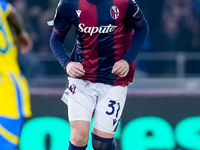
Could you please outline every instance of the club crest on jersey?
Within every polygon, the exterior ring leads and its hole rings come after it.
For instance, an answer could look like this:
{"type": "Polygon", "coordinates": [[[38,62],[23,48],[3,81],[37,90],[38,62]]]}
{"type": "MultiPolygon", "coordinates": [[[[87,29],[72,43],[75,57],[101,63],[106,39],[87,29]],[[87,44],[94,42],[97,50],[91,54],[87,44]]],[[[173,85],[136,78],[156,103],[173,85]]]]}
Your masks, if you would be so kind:
{"type": "Polygon", "coordinates": [[[117,6],[112,6],[110,9],[110,14],[112,18],[116,20],[119,16],[119,10],[117,6]]]}
{"type": "Polygon", "coordinates": [[[68,88],[72,93],[74,95],[76,88],[77,87],[73,84],[68,87],[68,88]]]}

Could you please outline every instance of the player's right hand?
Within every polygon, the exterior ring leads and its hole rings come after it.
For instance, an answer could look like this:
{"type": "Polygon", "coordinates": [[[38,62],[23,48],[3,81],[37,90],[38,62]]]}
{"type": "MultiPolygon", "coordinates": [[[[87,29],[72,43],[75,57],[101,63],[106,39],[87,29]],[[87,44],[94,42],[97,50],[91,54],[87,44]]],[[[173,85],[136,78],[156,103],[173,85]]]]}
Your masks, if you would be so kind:
{"type": "Polygon", "coordinates": [[[66,71],[69,76],[75,78],[83,76],[85,74],[85,70],[83,68],[82,64],[79,62],[69,62],[67,66],[66,67],[66,71]]]}
{"type": "Polygon", "coordinates": [[[22,33],[18,35],[15,35],[15,42],[16,44],[19,48],[21,54],[26,54],[30,52],[33,46],[33,45],[32,41],[28,33],[24,31],[22,31],[22,33]]]}

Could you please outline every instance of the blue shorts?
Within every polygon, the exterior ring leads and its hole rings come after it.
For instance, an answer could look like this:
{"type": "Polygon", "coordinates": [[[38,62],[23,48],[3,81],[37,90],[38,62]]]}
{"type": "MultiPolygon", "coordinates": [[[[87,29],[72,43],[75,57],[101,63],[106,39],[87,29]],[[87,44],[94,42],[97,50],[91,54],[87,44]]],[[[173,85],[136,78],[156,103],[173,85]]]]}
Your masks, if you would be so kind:
{"type": "Polygon", "coordinates": [[[23,118],[19,119],[10,119],[2,117],[0,117],[0,150],[17,150],[19,142],[19,139],[20,133],[24,120],[23,118]]]}

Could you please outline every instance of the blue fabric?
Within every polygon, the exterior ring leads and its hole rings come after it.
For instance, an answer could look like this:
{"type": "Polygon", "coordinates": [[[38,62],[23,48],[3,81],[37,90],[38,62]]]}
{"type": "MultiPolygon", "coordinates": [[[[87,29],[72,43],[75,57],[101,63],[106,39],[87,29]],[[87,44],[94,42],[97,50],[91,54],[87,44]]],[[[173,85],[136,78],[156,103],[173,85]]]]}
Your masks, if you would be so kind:
{"type": "Polygon", "coordinates": [[[3,12],[5,12],[7,8],[8,4],[5,0],[0,0],[0,4],[2,8],[3,12]]]}
{"type": "Polygon", "coordinates": [[[4,117],[0,117],[0,124],[5,128],[14,134],[19,136],[20,131],[24,121],[24,118],[16,119],[9,119],[4,117]]]}
{"type": "Polygon", "coordinates": [[[116,140],[115,142],[114,138],[103,138],[98,136],[93,133],[92,134],[92,145],[94,149],[95,150],[115,150],[116,148],[116,140]]]}
{"type": "Polygon", "coordinates": [[[1,136],[0,137],[0,150],[17,150],[18,145],[15,145],[11,143],[5,139],[1,136]]]}
{"type": "Polygon", "coordinates": [[[67,64],[72,60],[67,56],[65,47],[64,46],[64,42],[65,36],[66,34],[63,35],[57,34],[53,29],[52,34],[50,40],[50,46],[53,53],[63,68],[66,69],[67,64]]]}
{"type": "Polygon", "coordinates": [[[78,147],[74,145],[70,142],[69,141],[69,146],[68,150],[86,150],[87,146],[87,145],[82,147],[78,147]]]}
{"type": "MultiPolygon", "coordinates": [[[[0,124],[10,132],[19,137],[20,135],[20,133],[24,120],[23,118],[15,120],[14,119],[10,119],[2,117],[0,117],[0,124]]],[[[16,150],[18,146],[19,145],[16,145],[12,143],[11,143],[0,134],[0,150],[16,150]]]]}

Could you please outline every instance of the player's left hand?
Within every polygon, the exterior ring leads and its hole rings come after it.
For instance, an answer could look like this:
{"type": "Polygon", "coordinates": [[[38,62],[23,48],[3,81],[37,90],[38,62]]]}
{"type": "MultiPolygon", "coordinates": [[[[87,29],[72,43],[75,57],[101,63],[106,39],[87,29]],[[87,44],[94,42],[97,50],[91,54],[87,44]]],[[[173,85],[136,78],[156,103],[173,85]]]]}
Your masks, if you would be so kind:
{"type": "Polygon", "coordinates": [[[117,61],[114,65],[112,69],[112,73],[113,73],[121,77],[124,77],[128,74],[129,70],[129,66],[127,62],[125,60],[121,59],[122,60],[117,61]]]}

